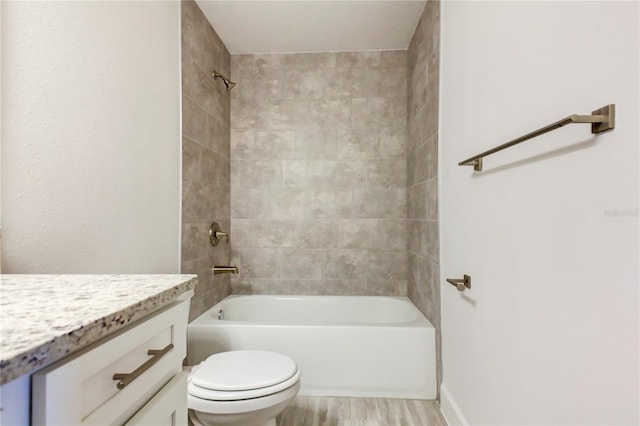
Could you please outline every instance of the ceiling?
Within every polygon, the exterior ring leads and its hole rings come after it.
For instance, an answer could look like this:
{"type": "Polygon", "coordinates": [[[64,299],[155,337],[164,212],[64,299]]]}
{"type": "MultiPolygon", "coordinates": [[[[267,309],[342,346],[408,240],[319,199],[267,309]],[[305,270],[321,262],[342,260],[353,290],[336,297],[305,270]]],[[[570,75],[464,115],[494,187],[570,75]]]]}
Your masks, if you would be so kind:
{"type": "Polygon", "coordinates": [[[241,1],[195,0],[232,54],[256,53],[311,52],[378,50],[406,49],[414,32],[426,1],[368,1],[364,0],[336,1],[241,1]]]}

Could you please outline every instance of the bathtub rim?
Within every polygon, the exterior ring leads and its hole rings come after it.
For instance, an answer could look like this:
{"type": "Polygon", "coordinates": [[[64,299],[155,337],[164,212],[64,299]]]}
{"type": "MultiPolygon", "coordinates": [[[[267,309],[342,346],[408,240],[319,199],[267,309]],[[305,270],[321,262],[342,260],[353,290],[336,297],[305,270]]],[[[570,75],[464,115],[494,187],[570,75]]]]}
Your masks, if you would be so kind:
{"type": "Polygon", "coordinates": [[[344,295],[335,296],[331,295],[284,295],[280,294],[276,295],[262,294],[231,294],[224,298],[208,309],[188,324],[188,327],[205,327],[209,326],[220,327],[240,327],[244,326],[257,327],[339,327],[366,328],[373,327],[390,328],[407,327],[412,328],[417,327],[436,328],[407,296],[344,295]],[[331,299],[340,298],[363,299],[385,299],[398,301],[404,303],[408,303],[417,314],[415,319],[410,321],[394,323],[386,322],[311,322],[293,323],[220,320],[216,318],[218,312],[221,308],[221,304],[227,301],[239,298],[264,299],[270,298],[301,299],[313,298],[314,299],[331,299]]]}

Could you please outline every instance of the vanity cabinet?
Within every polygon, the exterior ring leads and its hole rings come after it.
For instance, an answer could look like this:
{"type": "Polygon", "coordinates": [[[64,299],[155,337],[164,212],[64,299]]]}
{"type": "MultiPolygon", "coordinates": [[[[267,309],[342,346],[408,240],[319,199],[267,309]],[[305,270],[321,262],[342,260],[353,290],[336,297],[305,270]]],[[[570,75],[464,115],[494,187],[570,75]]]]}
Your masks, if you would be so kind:
{"type": "Polygon", "coordinates": [[[189,298],[182,299],[121,330],[37,372],[32,374],[32,425],[187,425],[187,394],[186,373],[182,372],[182,362],[186,355],[186,331],[189,307],[189,298]]]}

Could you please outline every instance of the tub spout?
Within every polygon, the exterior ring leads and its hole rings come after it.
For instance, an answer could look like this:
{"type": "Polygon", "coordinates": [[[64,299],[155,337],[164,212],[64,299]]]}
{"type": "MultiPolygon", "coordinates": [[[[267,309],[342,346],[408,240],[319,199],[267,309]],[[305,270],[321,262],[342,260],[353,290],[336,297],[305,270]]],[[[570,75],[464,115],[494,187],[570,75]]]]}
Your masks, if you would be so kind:
{"type": "Polygon", "coordinates": [[[212,271],[214,275],[222,274],[227,273],[237,274],[239,271],[238,272],[238,267],[236,265],[232,266],[221,266],[215,265],[217,266],[213,266],[212,271]]]}

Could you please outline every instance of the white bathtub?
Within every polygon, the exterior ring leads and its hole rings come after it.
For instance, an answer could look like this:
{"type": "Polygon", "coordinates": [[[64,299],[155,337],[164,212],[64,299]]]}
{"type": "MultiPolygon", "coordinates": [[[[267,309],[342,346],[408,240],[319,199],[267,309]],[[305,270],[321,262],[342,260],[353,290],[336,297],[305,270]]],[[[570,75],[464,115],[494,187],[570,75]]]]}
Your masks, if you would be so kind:
{"type": "Polygon", "coordinates": [[[247,296],[233,295],[226,298],[188,325],[188,363],[193,366],[214,353],[242,349],[264,349],[286,354],[296,361],[302,372],[300,395],[425,399],[435,399],[436,393],[435,328],[406,297],[350,296],[247,296]],[[218,320],[219,310],[224,310],[225,320],[218,320]]]}

